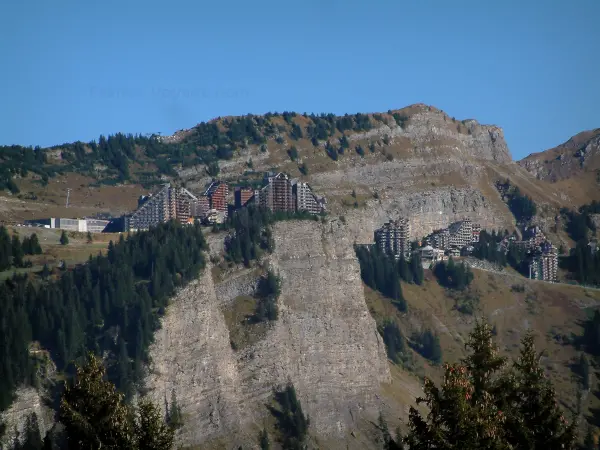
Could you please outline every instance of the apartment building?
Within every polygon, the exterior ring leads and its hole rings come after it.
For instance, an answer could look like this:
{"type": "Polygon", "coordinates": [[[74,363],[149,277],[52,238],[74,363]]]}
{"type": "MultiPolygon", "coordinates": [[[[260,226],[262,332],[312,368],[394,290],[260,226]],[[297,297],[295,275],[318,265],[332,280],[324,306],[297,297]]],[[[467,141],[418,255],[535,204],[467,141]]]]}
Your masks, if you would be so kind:
{"type": "Polygon", "coordinates": [[[293,198],[292,186],[291,181],[288,175],[283,173],[274,174],[270,173],[265,177],[266,185],[258,191],[259,195],[259,205],[276,212],[292,212],[296,210],[293,198]]]}
{"type": "Polygon", "coordinates": [[[204,194],[209,200],[210,208],[218,211],[222,213],[227,217],[228,206],[227,199],[229,192],[229,188],[227,183],[219,181],[213,181],[210,185],[206,190],[204,194]]]}
{"type": "Polygon", "coordinates": [[[207,215],[210,209],[210,201],[207,196],[201,195],[203,196],[198,197],[196,201],[192,205],[192,213],[191,211],[192,216],[197,218],[204,219],[207,215]]]}
{"type": "Polygon", "coordinates": [[[312,214],[318,214],[322,212],[324,205],[312,191],[308,183],[297,180],[292,180],[292,194],[295,201],[295,207],[296,211],[306,211],[312,214]]]}
{"type": "Polygon", "coordinates": [[[433,247],[443,250],[450,248],[450,233],[448,229],[442,229],[432,234],[429,240],[433,247]]]}
{"type": "Polygon", "coordinates": [[[178,220],[182,223],[187,223],[188,219],[193,216],[194,205],[199,199],[186,189],[172,187],[167,183],[160,191],[153,195],[148,196],[141,204],[139,208],[130,216],[125,219],[125,230],[146,230],[153,226],[166,222],[172,219],[178,220]]]}
{"type": "Polygon", "coordinates": [[[455,247],[460,249],[469,245],[473,242],[473,228],[471,220],[465,218],[464,220],[451,224],[449,228],[450,238],[450,246],[455,247]]]}
{"type": "Polygon", "coordinates": [[[255,192],[252,188],[236,187],[234,193],[235,209],[239,209],[247,205],[250,200],[255,196],[255,192]]]}
{"type": "Polygon", "coordinates": [[[411,254],[410,229],[410,223],[408,218],[400,218],[396,221],[391,220],[375,231],[375,242],[382,251],[397,258],[403,257],[408,260],[411,254]]]}
{"type": "Polygon", "coordinates": [[[550,248],[536,254],[532,258],[529,265],[529,278],[553,282],[557,280],[558,260],[558,256],[556,248],[554,246],[550,246],[550,248]]]}

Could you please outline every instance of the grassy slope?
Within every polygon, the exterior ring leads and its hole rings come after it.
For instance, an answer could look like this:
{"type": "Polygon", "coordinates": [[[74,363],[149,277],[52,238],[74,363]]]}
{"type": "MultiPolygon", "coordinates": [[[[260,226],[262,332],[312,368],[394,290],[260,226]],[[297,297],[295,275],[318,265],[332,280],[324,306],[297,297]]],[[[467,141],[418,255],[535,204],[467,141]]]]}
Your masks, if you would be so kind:
{"type": "MultiPolygon", "coordinates": [[[[454,301],[426,270],[426,282],[421,286],[403,284],[403,292],[409,306],[408,312],[402,315],[380,294],[365,287],[367,303],[372,314],[378,323],[389,317],[398,323],[406,337],[423,327],[434,329],[440,337],[444,360],[450,362],[456,361],[465,355],[464,343],[476,317],[484,317],[497,327],[497,342],[502,352],[512,357],[517,356],[520,339],[527,328],[533,328],[537,337],[538,349],[546,351],[542,363],[555,383],[562,406],[574,412],[576,405],[577,380],[569,366],[580,355],[573,345],[563,345],[560,336],[578,336],[582,334],[581,322],[586,316],[589,308],[600,304],[600,290],[587,290],[573,286],[556,285],[487,272],[474,270],[475,278],[470,289],[480,294],[479,311],[473,316],[464,315],[454,309],[454,301]],[[513,292],[512,285],[523,285],[526,292],[513,292]]],[[[430,364],[413,352],[414,363],[410,371],[393,368],[394,379],[408,378],[414,380],[424,375],[440,380],[441,369],[430,364]]],[[[415,397],[414,383],[393,381],[392,385],[383,387],[386,396],[402,404],[415,397]]],[[[586,409],[597,407],[598,399],[592,395],[588,395],[584,403],[586,409]]]]}

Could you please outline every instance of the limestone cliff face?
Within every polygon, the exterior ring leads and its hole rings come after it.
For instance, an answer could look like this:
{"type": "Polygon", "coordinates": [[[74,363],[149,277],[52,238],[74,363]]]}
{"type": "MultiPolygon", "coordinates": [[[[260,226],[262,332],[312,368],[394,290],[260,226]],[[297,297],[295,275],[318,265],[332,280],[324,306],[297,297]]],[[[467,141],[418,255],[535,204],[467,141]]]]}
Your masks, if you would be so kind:
{"type": "Polygon", "coordinates": [[[4,443],[0,441],[0,449],[4,448],[4,444],[13,441],[15,428],[22,437],[27,419],[31,414],[35,413],[37,417],[39,427],[42,437],[52,426],[54,422],[54,414],[52,410],[46,406],[44,400],[39,392],[33,388],[22,388],[17,389],[15,395],[15,399],[9,408],[0,415],[6,426],[6,433],[3,439],[4,443]]]}
{"type": "MultiPolygon", "coordinates": [[[[173,388],[187,421],[178,438],[183,445],[198,444],[221,437],[229,442],[242,442],[242,429],[253,424],[262,427],[263,419],[269,413],[265,406],[275,389],[293,382],[306,413],[310,415],[313,434],[343,437],[361,416],[376,419],[379,409],[377,396],[381,382],[389,381],[390,376],[384,346],[365,304],[358,263],[355,258],[350,235],[341,223],[281,222],[274,226],[275,251],[269,258],[268,264],[282,277],[282,291],[279,301],[279,318],[270,326],[264,339],[238,352],[233,352],[220,306],[238,292],[231,284],[215,287],[209,269],[194,283],[183,290],[173,299],[151,351],[152,364],[145,384],[153,400],[163,402],[169,399],[173,388]]],[[[250,286],[246,276],[242,276],[240,286],[250,286]]]]}

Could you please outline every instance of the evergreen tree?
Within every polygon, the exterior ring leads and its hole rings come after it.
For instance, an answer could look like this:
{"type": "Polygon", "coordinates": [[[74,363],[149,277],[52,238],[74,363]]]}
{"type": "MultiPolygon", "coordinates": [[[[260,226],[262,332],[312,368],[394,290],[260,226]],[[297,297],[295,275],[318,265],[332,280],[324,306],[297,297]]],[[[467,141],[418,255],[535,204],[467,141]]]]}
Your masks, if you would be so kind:
{"type": "Polygon", "coordinates": [[[259,443],[261,450],[270,450],[271,446],[269,436],[267,431],[266,428],[262,428],[264,429],[259,433],[259,443]]]}
{"type": "Polygon", "coordinates": [[[67,235],[65,230],[63,230],[60,237],[60,244],[64,246],[68,245],[69,243],[69,239],[67,235]]]}
{"type": "Polygon", "coordinates": [[[278,414],[278,424],[284,439],[283,442],[284,448],[292,450],[300,450],[303,446],[308,433],[308,428],[310,422],[308,418],[304,416],[300,402],[297,397],[295,389],[293,385],[288,385],[285,390],[276,394],[276,398],[281,408],[280,414],[278,414]]]}
{"type": "Polygon", "coordinates": [[[38,421],[37,414],[34,412],[28,416],[26,421],[24,435],[24,439],[21,448],[24,450],[41,450],[43,447],[43,442],[40,431],[38,421]]]}
{"type": "Polygon", "coordinates": [[[13,250],[11,251],[13,259],[12,264],[16,267],[23,267],[23,259],[24,255],[20,240],[17,235],[12,235],[12,241],[11,245],[13,250]]]}
{"type": "Polygon", "coordinates": [[[522,341],[521,356],[510,370],[504,369],[505,360],[498,356],[497,349],[492,341],[492,334],[488,325],[479,323],[471,334],[468,345],[472,353],[460,364],[445,365],[444,381],[438,389],[430,379],[425,380],[425,397],[417,399],[417,403],[426,403],[430,412],[426,419],[415,409],[411,407],[408,434],[404,440],[409,449],[448,449],[453,448],[476,449],[575,449],[575,424],[568,425],[557,407],[553,388],[539,364],[539,355],[535,352],[532,334],[527,334],[522,341]]]}
{"type": "Polygon", "coordinates": [[[380,411],[378,418],[378,425],[379,429],[381,432],[381,439],[384,444],[384,448],[388,448],[387,447],[392,439],[389,430],[387,423],[384,418],[382,412],[380,411]]]}
{"type": "Polygon", "coordinates": [[[119,393],[111,383],[105,380],[105,369],[100,359],[94,355],[89,353],[87,365],[77,367],[76,378],[66,388],[62,397],[59,414],[59,420],[65,427],[69,447],[85,449],[110,448],[118,449],[123,448],[134,448],[133,429],[130,411],[123,401],[123,394],[119,393]]]}
{"type": "Polygon", "coordinates": [[[174,429],[166,424],[157,407],[153,403],[148,400],[141,400],[138,404],[137,416],[133,425],[136,444],[139,450],[169,450],[173,447],[174,437],[174,429]]]}
{"type": "Polygon", "coordinates": [[[582,388],[586,391],[590,389],[590,367],[589,362],[585,354],[581,353],[579,361],[579,373],[581,377],[582,381],[582,388]]]}
{"type": "Polygon", "coordinates": [[[93,238],[91,232],[88,231],[87,234],[87,243],[90,244],[93,242],[93,238]]]}
{"type": "Polygon", "coordinates": [[[182,415],[181,410],[177,402],[175,391],[174,388],[171,392],[171,403],[169,408],[167,417],[168,419],[167,421],[170,427],[175,430],[181,428],[183,425],[183,419],[182,415]]]}

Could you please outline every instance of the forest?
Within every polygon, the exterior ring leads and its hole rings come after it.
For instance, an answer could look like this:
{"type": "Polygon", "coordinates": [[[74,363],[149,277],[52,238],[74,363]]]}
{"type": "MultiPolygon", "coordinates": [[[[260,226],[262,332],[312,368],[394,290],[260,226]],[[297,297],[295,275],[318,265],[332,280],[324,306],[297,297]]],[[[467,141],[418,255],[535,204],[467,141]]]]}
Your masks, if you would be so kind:
{"type": "Polygon", "coordinates": [[[22,383],[35,385],[38,360],[30,355],[30,344],[35,342],[50,355],[58,370],[72,373],[75,362],[88,350],[98,355],[107,354],[109,380],[128,396],[132,394],[134,386],[142,374],[143,365],[147,360],[147,350],[170,298],[177,287],[183,286],[198,275],[205,265],[206,242],[199,225],[185,226],[170,221],[144,232],[138,232],[109,245],[107,254],[89,258],[87,263],[77,266],[72,270],[63,270],[59,277],[32,281],[26,276],[15,275],[0,286],[0,307],[3,312],[0,329],[0,409],[5,409],[10,403],[16,386],[22,383]]]}
{"type": "MultiPolygon", "coordinates": [[[[113,184],[131,181],[139,182],[147,186],[158,183],[161,175],[176,176],[175,166],[205,165],[214,173],[218,160],[230,160],[237,149],[253,145],[264,145],[268,138],[281,138],[281,133],[287,133],[293,139],[297,140],[305,136],[303,128],[293,120],[297,113],[285,112],[283,113],[269,113],[264,116],[251,115],[222,119],[220,126],[215,121],[198,123],[179,143],[166,143],[160,136],[118,133],[87,142],[66,143],[47,148],[17,146],[0,146],[0,190],[7,190],[15,194],[20,192],[14,177],[25,177],[30,172],[37,174],[42,185],[48,184],[48,179],[62,173],[75,172],[97,179],[98,183],[113,184]],[[143,166],[146,162],[152,165],[131,173],[133,162],[143,166]],[[273,117],[283,117],[285,125],[272,123],[273,117]],[[49,158],[50,151],[54,155],[49,158]]],[[[366,131],[372,127],[369,116],[361,113],[339,117],[332,114],[302,115],[311,122],[306,129],[306,135],[316,145],[334,135],[336,131],[343,132],[347,130],[366,131]]]]}
{"type": "Polygon", "coordinates": [[[31,266],[31,262],[23,259],[27,255],[41,254],[42,250],[35,232],[29,237],[25,236],[22,242],[16,234],[11,237],[7,230],[4,226],[0,226],[0,271],[4,271],[13,267],[18,268],[31,266]]]}
{"type": "Polygon", "coordinates": [[[409,283],[422,284],[424,275],[420,259],[418,255],[414,255],[408,263],[402,256],[398,261],[382,252],[376,245],[368,246],[356,245],[355,250],[360,265],[361,273],[361,277],[364,283],[371,288],[380,292],[387,297],[391,299],[393,304],[401,311],[406,311],[407,307],[406,302],[403,296],[400,280],[409,283]]]}
{"type": "Polygon", "coordinates": [[[595,214],[600,214],[600,202],[594,201],[592,203],[583,205],[576,211],[571,210],[564,208],[561,211],[562,216],[566,219],[566,230],[570,237],[576,242],[576,246],[572,248],[568,257],[561,260],[561,267],[569,271],[578,282],[590,285],[600,285],[600,252],[597,245],[594,248],[592,242],[592,236],[598,231],[592,217],[595,214]]]}

